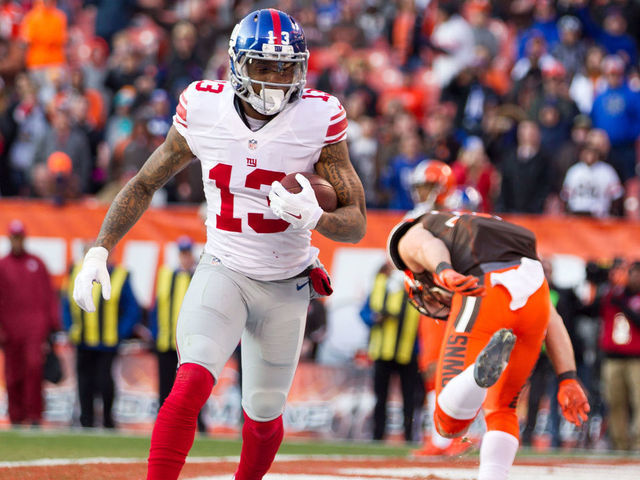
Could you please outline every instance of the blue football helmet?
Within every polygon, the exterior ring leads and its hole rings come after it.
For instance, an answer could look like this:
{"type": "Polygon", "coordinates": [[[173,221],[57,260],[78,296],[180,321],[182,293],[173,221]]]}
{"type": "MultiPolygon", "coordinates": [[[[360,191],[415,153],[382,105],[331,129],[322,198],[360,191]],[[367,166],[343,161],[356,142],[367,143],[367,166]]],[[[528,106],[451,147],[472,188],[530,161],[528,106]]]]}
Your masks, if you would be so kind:
{"type": "Polygon", "coordinates": [[[250,13],[235,26],[229,41],[230,71],[230,80],[236,94],[251,105],[255,110],[264,115],[275,115],[284,109],[290,100],[298,98],[302,93],[306,80],[307,67],[309,54],[303,30],[290,15],[275,9],[262,9],[250,13]],[[294,63],[293,83],[278,83],[259,81],[251,78],[248,73],[248,65],[253,59],[279,62],[279,69],[286,63],[294,63]],[[260,85],[261,89],[259,95],[254,89],[254,85],[260,85]],[[280,88],[287,87],[286,93],[280,88]]]}
{"type": "Polygon", "coordinates": [[[444,207],[448,210],[467,212],[477,212],[480,210],[482,203],[482,196],[476,188],[468,185],[459,185],[450,193],[444,201],[444,207]]]}

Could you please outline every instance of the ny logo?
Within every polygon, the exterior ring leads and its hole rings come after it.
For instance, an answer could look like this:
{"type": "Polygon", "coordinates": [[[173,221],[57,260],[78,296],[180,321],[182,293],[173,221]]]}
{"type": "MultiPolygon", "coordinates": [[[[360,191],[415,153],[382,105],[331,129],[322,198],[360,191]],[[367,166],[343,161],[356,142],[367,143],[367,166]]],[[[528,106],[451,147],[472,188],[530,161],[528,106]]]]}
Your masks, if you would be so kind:
{"type": "Polygon", "coordinates": [[[252,167],[256,167],[257,165],[257,159],[253,158],[248,158],[248,157],[246,158],[247,162],[247,166],[252,167]]]}

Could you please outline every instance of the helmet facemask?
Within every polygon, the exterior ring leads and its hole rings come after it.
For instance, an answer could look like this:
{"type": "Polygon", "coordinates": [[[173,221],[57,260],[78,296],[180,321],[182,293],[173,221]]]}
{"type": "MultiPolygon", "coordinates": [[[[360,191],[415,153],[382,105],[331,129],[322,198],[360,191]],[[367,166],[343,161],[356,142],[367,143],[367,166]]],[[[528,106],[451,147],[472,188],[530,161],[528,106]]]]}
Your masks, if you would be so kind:
{"type": "Polygon", "coordinates": [[[414,205],[419,205],[425,208],[431,209],[435,207],[437,198],[443,189],[441,184],[432,182],[423,182],[411,184],[411,194],[414,205]]]}
{"type": "Polygon", "coordinates": [[[426,284],[416,279],[412,272],[407,270],[405,273],[405,289],[408,293],[409,301],[413,307],[417,309],[421,314],[437,320],[447,320],[451,309],[452,292],[436,285],[432,282],[426,284]]]}
{"type": "Polygon", "coordinates": [[[263,45],[264,49],[269,51],[258,52],[253,50],[239,50],[237,55],[233,48],[228,49],[231,61],[231,81],[238,96],[249,103],[259,113],[265,115],[275,115],[284,109],[292,99],[299,98],[306,82],[308,52],[294,53],[292,47],[288,45],[263,45]],[[288,83],[279,83],[263,81],[252,78],[249,73],[250,65],[258,61],[274,62],[278,71],[289,68],[293,69],[292,80],[288,83]]]}

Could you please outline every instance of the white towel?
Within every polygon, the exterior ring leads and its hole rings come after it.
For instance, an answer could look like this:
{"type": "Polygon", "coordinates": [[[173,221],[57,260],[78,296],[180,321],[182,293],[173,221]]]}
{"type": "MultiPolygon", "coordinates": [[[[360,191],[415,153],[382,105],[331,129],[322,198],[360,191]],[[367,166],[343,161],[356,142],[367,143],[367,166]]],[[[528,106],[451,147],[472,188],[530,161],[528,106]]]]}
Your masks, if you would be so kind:
{"type": "Polygon", "coordinates": [[[511,301],[509,306],[512,311],[522,308],[526,303],[529,297],[541,287],[545,278],[543,268],[539,261],[522,257],[521,264],[518,268],[509,270],[502,272],[490,273],[491,286],[502,285],[508,290],[511,297],[511,301]]]}

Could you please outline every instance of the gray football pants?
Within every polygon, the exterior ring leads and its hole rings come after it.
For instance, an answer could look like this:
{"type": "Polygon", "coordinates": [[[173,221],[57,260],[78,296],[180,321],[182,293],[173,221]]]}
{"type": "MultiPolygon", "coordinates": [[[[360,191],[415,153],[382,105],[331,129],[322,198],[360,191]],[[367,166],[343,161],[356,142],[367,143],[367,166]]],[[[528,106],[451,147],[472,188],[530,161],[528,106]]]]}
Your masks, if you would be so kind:
{"type": "Polygon", "coordinates": [[[276,418],[283,413],[286,399],[292,383],[302,344],[309,299],[308,276],[276,281],[258,281],[226,268],[213,255],[203,254],[186,294],[178,317],[176,337],[180,364],[187,363],[199,364],[211,372],[216,382],[223,368],[241,339],[242,348],[242,407],[250,418],[257,421],[268,421],[276,418]]]}

